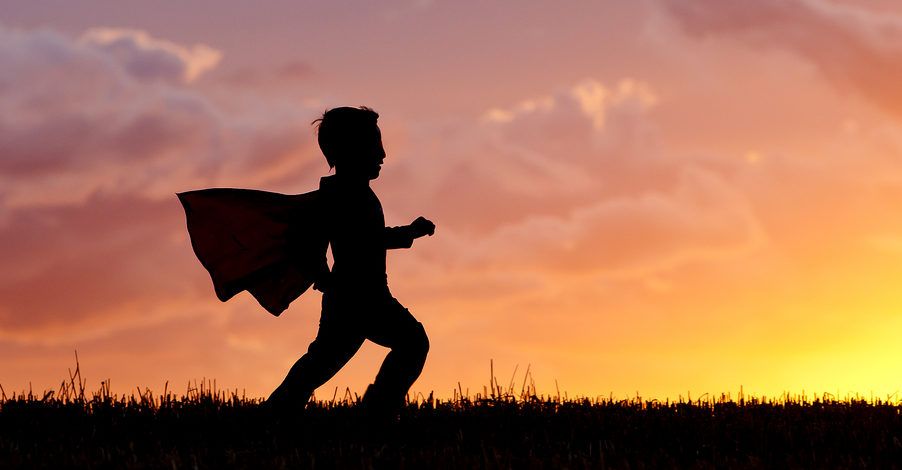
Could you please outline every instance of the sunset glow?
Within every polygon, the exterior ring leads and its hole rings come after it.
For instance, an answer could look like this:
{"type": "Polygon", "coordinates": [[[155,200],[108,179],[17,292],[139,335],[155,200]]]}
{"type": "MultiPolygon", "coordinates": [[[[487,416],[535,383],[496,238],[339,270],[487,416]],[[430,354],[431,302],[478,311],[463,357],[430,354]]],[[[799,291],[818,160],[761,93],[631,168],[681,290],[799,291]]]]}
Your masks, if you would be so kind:
{"type": "MultiPolygon", "coordinates": [[[[244,293],[222,304],[191,248],[177,192],[210,187],[239,187],[289,193],[310,192],[329,171],[309,123],[330,107],[362,104],[378,110],[387,157],[374,189],[381,199],[388,225],[406,224],[422,214],[436,223],[436,234],[387,256],[390,290],[424,324],[432,345],[423,373],[411,390],[447,398],[457,386],[479,393],[489,380],[489,361],[500,384],[521,386],[528,366],[540,394],[658,398],[710,394],[852,393],[885,397],[902,388],[902,288],[902,8],[896,2],[820,0],[575,2],[570,3],[437,1],[343,2],[149,2],[57,1],[0,3],[0,289],[0,383],[6,391],[55,389],[73,367],[75,349],[90,389],[109,378],[115,393],[182,388],[189,380],[216,379],[218,385],[265,397],[315,336],[322,294],[311,290],[275,319],[244,293]]],[[[347,367],[316,393],[318,398],[365,390],[387,351],[368,342],[347,367]]]]}

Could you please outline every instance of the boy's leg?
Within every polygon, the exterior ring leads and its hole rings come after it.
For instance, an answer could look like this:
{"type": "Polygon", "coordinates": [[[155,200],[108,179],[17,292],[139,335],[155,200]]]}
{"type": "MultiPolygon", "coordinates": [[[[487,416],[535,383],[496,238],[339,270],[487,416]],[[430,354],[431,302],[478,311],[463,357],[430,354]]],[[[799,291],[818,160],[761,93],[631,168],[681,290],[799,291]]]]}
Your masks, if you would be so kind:
{"type": "Polygon", "coordinates": [[[373,383],[367,390],[364,401],[367,406],[389,410],[397,408],[402,402],[408,390],[421,373],[429,347],[429,342],[422,324],[415,319],[409,311],[393,298],[389,297],[379,308],[372,312],[371,320],[367,322],[364,333],[367,339],[391,349],[384,361],[373,383]]]}
{"type": "Polygon", "coordinates": [[[317,336],[309,346],[306,354],[296,361],[279,387],[272,393],[267,401],[277,406],[282,406],[292,408],[303,408],[306,404],[314,390],[329,380],[350,360],[359,349],[365,339],[356,332],[341,328],[333,324],[321,322],[317,336]]]}

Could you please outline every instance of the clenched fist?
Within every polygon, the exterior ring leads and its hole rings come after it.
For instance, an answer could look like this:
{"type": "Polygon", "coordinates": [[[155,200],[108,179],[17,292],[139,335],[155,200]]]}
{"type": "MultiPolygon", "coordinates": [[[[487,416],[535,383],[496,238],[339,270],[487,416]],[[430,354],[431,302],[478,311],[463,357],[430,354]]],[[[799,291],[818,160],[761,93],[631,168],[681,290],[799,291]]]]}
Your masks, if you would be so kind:
{"type": "Polygon", "coordinates": [[[413,232],[414,238],[418,238],[426,235],[433,236],[435,229],[435,224],[429,220],[421,216],[416,219],[409,225],[413,232]]]}

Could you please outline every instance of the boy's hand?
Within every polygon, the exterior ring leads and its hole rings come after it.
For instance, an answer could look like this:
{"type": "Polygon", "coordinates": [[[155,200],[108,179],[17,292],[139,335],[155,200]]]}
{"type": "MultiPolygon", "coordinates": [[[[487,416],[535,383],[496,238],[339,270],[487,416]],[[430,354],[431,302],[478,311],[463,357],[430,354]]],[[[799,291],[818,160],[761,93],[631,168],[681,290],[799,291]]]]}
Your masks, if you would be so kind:
{"type": "Polygon", "coordinates": [[[413,230],[414,238],[418,238],[427,235],[432,236],[435,230],[435,226],[432,222],[425,218],[421,216],[419,217],[410,224],[411,229],[413,230]]]}

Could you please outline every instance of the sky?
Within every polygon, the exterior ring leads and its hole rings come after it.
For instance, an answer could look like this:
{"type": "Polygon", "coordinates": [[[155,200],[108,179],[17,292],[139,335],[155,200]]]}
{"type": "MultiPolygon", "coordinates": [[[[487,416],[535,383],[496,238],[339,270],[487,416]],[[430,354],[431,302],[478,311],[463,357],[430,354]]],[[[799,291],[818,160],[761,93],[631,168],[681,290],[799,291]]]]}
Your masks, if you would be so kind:
{"type": "MultiPolygon", "coordinates": [[[[902,7],[889,0],[734,0],[595,2],[397,0],[384,2],[206,1],[2,1],[0,5],[0,265],[0,386],[10,391],[57,389],[75,366],[75,351],[90,390],[109,379],[114,392],[186,390],[188,382],[214,378],[218,386],[265,398],[316,335],[321,293],[308,291],[277,319],[266,312],[245,292],[222,304],[192,251],[176,192],[211,187],[251,188],[292,194],[312,191],[329,171],[309,123],[330,107],[361,104],[377,109],[388,156],[380,178],[373,183],[390,225],[404,225],[422,214],[437,223],[436,234],[388,255],[389,285],[394,295],[424,324],[432,344],[426,366],[411,392],[450,397],[456,388],[481,393],[493,370],[499,384],[521,388],[527,368],[539,394],[595,397],[675,398],[705,394],[855,394],[898,397],[902,374],[902,288],[902,46],[902,7]]],[[[388,350],[368,342],[344,370],[317,391],[317,398],[363,392],[388,350]]]]}

